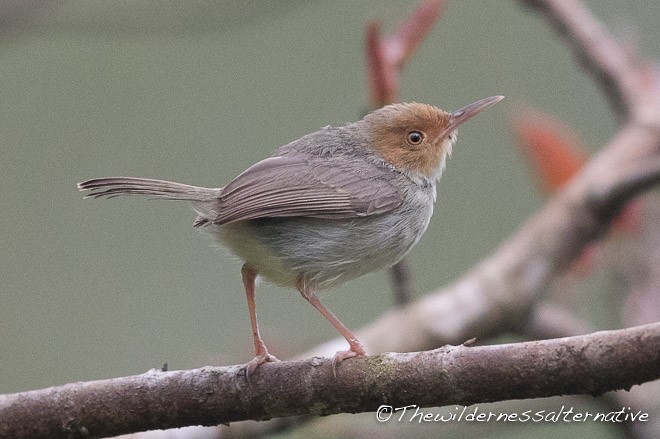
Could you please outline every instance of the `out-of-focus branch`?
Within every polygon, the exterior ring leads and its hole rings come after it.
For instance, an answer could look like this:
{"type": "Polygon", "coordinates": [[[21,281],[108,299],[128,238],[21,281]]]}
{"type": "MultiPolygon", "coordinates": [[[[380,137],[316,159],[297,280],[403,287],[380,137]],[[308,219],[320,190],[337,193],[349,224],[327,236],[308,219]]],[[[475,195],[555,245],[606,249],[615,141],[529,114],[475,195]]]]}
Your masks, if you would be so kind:
{"type": "Polygon", "coordinates": [[[256,420],[303,414],[323,415],[372,411],[384,404],[395,407],[418,406],[468,405],[476,403],[571,394],[599,394],[660,378],[660,322],[648,325],[569,338],[480,347],[448,346],[431,351],[405,354],[385,354],[343,362],[335,378],[332,372],[332,360],[316,358],[294,362],[264,364],[247,383],[240,366],[169,372],[151,372],[144,375],[68,385],[0,397],[0,437],[19,439],[102,437],[134,431],[225,423],[248,419],[256,420]]]}
{"type": "MultiPolygon", "coordinates": [[[[610,98],[614,109],[620,116],[627,117],[641,108],[640,104],[649,98],[650,102],[657,101],[657,95],[660,90],[657,74],[651,65],[613,38],[607,30],[591,13],[583,2],[571,0],[521,0],[522,2],[535,8],[547,18],[566,39],[587,70],[599,81],[605,94],[610,98]],[[647,96],[651,90],[653,96],[647,96]]],[[[657,106],[657,102],[651,105],[657,106]]]]}
{"type": "Polygon", "coordinates": [[[527,321],[521,321],[521,325],[517,331],[528,339],[547,339],[574,336],[590,333],[594,330],[589,324],[564,307],[552,303],[542,302],[537,305],[530,314],[527,321]]]}
{"type": "Polygon", "coordinates": [[[411,301],[413,291],[412,288],[412,278],[411,271],[405,259],[400,261],[400,262],[389,268],[389,273],[394,293],[394,305],[401,306],[405,305],[411,301]]]}

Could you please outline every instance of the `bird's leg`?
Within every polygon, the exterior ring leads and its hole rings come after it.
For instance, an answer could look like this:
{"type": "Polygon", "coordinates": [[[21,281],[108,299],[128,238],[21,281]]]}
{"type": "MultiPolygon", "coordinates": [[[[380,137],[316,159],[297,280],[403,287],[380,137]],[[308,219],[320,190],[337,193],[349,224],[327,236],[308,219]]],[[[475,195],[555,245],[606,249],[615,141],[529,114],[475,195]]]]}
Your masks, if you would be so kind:
{"type": "Polygon", "coordinates": [[[249,383],[249,377],[259,366],[265,362],[274,362],[279,361],[276,357],[270,354],[263,340],[260,335],[256,313],[255,294],[255,281],[257,273],[245,263],[241,270],[243,282],[247,298],[248,307],[252,330],[255,354],[254,358],[246,364],[246,378],[249,383]]]}
{"type": "Polygon", "coordinates": [[[340,351],[335,354],[332,364],[333,374],[336,378],[336,365],[345,359],[357,356],[366,356],[366,352],[363,345],[356,337],[329,309],[323,305],[313,291],[313,286],[306,282],[303,276],[298,276],[296,283],[297,288],[303,297],[325,317],[349,343],[350,349],[346,351],[340,351]]]}

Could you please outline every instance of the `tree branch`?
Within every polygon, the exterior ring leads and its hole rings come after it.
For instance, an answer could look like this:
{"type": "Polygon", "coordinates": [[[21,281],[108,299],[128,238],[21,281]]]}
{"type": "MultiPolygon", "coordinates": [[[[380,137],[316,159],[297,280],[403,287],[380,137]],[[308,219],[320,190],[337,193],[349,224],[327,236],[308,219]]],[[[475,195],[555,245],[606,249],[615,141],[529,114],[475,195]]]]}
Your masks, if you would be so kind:
{"type": "Polygon", "coordinates": [[[170,372],[151,371],[143,375],[67,385],[0,397],[0,437],[18,439],[103,437],[143,430],[172,428],[193,425],[212,425],[249,419],[260,420],[276,417],[307,414],[318,415],[372,411],[384,404],[396,407],[411,405],[421,406],[468,405],[476,403],[571,394],[600,394],[660,378],[660,322],[634,328],[559,339],[480,347],[448,346],[431,351],[406,354],[389,353],[373,357],[352,359],[340,365],[337,378],[333,377],[331,359],[314,358],[295,362],[268,363],[258,370],[247,385],[241,366],[222,367],[170,372]]]}
{"type": "Polygon", "coordinates": [[[521,0],[526,4],[535,8],[548,19],[558,32],[566,38],[587,71],[593,74],[601,84],[604,92],[610,99],[614,110],[621,116],[628,116],[643,97],[643,91],[649,88],[648,79],[651,79],[651,67],[613,38],[606,29],[590,12],[582,2],[570,0],[521,0]]]}

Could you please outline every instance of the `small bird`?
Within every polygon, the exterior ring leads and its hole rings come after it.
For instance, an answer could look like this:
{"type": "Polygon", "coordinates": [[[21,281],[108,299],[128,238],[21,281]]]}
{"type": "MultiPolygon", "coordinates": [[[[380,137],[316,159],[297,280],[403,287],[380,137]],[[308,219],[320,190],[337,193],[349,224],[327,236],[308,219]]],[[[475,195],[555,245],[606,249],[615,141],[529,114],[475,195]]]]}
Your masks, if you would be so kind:
{"type": "Polygon", "coordinates": [[[193,227],[208,230],[218,240],[244,261],[242,279],[247,298],[256,357],[246,364],[247,377],[265,362],[278,361],[268,350],[259,332],[255,302],[255,280],[258,274],[278,286],[293,287],[332,324],[347,341],[351,349],[338,352],[333,359],[333,374],[338,363],[350,357],[366,355],[364,347],[350,330],[327,308],[320,302],[315,292],[397,263],[404,257],[419,240],[429,225],[436,196],[436,186],[457,136],[457,127],[480,112],[501,100],[504,96],[493,96],[473,103],[459,110],[449,113],[430,105],[415,103],[392,104],[371,112],[359,121],[336,127],[328,126],[280,147],[272,156],[253,165],[222,188],[205,188],[161,180],[127,177],[95,178],[77,184],[80,191],[91,191],[86,197],[111,197],[119,195],[146,195],[158,198],[188,201],[198,214],[193,227]]]}

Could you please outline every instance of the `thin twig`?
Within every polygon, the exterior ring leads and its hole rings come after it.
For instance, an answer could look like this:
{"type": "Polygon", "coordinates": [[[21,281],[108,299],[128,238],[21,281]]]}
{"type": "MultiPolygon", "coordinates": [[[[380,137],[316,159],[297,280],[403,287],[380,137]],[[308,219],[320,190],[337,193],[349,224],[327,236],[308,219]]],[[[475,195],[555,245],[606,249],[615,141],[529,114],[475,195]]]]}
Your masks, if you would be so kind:
{"type": "MultiPolygon", "coordinates": [[[[408,18],[401,23],[396,33],[386,38],[381,37],[380,23],[374,20],[368,24],[365,34],[365,41],[367,72],[367,81],[369,85],[371,108],[376,109],[395,102],[399,100],[399,78],[406,64],[435,24],[441,14],[444,4],[444,0],[425,0],[408,18]]],[[[394,301],[396,305],[403,305],[411,301],[412,295],[412,277],[407,260],[403,259],[390,268],[389,272],[394,294],[394,301]]]]}
{"type": "Polygon", "coordinates": [[[412,287],[412,280],[411,271],[405,259],[390,268],[389,271],[391,282],[393,286],[394,296],[394,305],[401,306],[405,305],[411,301],[413,292],[412,287]]]}

